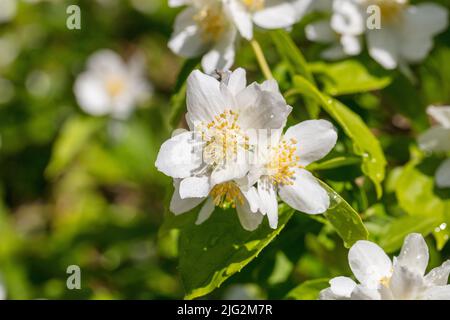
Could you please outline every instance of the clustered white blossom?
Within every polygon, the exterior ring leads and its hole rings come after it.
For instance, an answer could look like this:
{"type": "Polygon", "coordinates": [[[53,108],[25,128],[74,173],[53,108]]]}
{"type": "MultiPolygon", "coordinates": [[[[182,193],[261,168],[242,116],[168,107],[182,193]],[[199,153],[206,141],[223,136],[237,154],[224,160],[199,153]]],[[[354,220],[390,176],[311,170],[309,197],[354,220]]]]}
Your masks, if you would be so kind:
{"type": "Polygon", "coordinates": [[[202,56],[202,66],[204,71],[209,74],[215,70],[229,69],[233,64],[235,57],[235,47],[238,40],[241,36],[250,41],[253,37],[253,24],[264,29],[289,28],[301,19],[313,0],[169,0],[170,7],[188,6],[176,17],[174,31],[169,43],[169,47],[174,53],[187,58],[202,56]]]}
{"type": "Polygon", "coordinates": [[[306,165],[323,157],[335,146],[337,134],[332,124],[324,120],[312,120],[303,122],[289,128],[283,136],[282,132],[291,109],[279,91],[276,80],[269,80],[261,84],[253,83],[247,86],[246,81],[246,73],[242,68],[230,73],[224,73],[220,81],[199,71],[192,72],[187,81],[187,120],[189,131],[179,132],[161,146],[156,162],[157,169],[174,179],[175,190],[169,209],[175,214],[185,213],[204,202],[197,219],[197,225],[209,218],[215,207],[235,207],[242,225],[247,231],[256,229],[267,214],[271,228],[276,228],[278,221],[278,207],[277,192],[281,199],[295,209],[311,214],[325,213],[329,205],[328,194],[305,168],[306,165]]]}
{"type": "Polygon", "coordinates": [[[408,0],[328,0],[330,4],[331,19],[316,22],[307,26],[306,34],[309,39],[316,42],[330,44],[329,48],[322,53],[322,57],[331,60],[340,59],[344,57],[358,55],[362,50],[362,37],[365,36],[370,56],[386,69],[393,69],[422,61],[428,54],[433,46],[433,37],[446,29],[448,25],[448,11],[443,7],[434,3],[423,3],[415,5],[410,4],[408,0]],[[379,14],[379,25],[377,26],[376,14],[379,14]],[[374,7],[379,9],[373,11],[374,7]]]}
{"type": "MultiPolygon", "coordinates": [[[[427,112],[432,119],[437,124],[419,136],[419,145],[421,149],[428,152],[443,153],[448,155],[450,151],[450,106],[442,106],[440,107],[432,106],[427,109],[427,112]]],[[[450,158],[447,158],[438,168],[435,175],[435,180],[438,187],[445,188],[450,187],[450,158]]]]}
{"type": "Polygon", "coordinates": [[[450,271],[450,260],[446,261],[439,267],[433,269],[425,275],[429,257],[428,248],[424,239],[420,234],[413,233],[406,237],[399,256],[392,262],[383,250],[376,244],[368,241],[359,241],[351,247],[348,256],[350,267],[359,284],[347,277],[337,277],[330,280],[330,287],[321,291],[320,300],[450,300],[450,285],[447,284],[450,271]]]}
{"type": "Polygon", "coordinates": [[[78,75],[74,87],[74,92],[79,105],[86,113],[95,116],[100,116],[109,115],[114,118],[119,119],[127,118],[138,104],[148,98],[152,91],[152,87],[146,79],[144,75],[145,65],[143,57],[138,53],[131,57],[127,63],[114,51],[107,49],[103,49],[96,52],[88,59],[86,71],[78,75]]]}

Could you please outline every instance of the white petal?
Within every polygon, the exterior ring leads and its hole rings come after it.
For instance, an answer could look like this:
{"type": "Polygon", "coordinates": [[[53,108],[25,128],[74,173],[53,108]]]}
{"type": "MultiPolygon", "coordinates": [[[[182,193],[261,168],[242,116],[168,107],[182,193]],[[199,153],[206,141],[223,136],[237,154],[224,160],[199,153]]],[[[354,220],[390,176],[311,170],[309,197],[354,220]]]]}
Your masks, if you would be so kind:
{"type": "Polygon", "coordinates": [[[395,30],[385,27],[386,28],[370,30],[367,33],[367,42],[369,50],[370,56],[386,69],[394,69],[397,67],[399,60],[398,53],[399,55],[399,42],[395,30]]]}
{"type": "Polygon", "coordinates": [[[381,298],[379,292],[375,289],[368,288],[362,285],[357,285],[353,291],[351,295],[351,300],[380,300],[381,298]]]}
{"type": "Polygon", "coordinates": [[[196,224],[199,225],[206,221],[210,217],[213,212],[215,208],[215,206],[212,198],[210,196],[205,203],[200,211],[196,221],[196,224]]]}
{"type": "Polygon", "coordinates": [[[239,161],[238,160],[234,163],[227,164],[223,167],[216,168],[211,175],[211,185],[215,185],[223,183],[229,181],[242,178],[246,175],[249,169],[248,165],[245,160],[239,161]]]}
{"type": "Polygon", "coordinates": [[[405,239],[399,256],[397,259],[397,264],[407,267],[408,270],[413,271],[423,276],[427,267],[429,258],[428,248],[423,236],[417,233],[413,233],[408,235],[405,239]]]}
{"type": "Polygon", "coordinates": [[[257,26],[267,29],[287,28],[293,25],[298,21],[301,16],[289,2],[282,0],[274,0],[270,1],[266,1],[265,8],[254,13],[253,20],[257,26]]]}
{"type": "Polygon", "coordinates": [[[440,127],[442,126],[437,126],[429,129],[419,136],[418,141],[419,145],[422,150],[433,152],[445,152],[450,150],[450,128],[440,127]]]}
{"type": "Polygon", "coordinates": [[[448,281],[448,279],[450,272],[450,260],[446,260],[442,265],[431,270],[425,277],[425,281],[426,281],[428,285],[434,285],[439,286],[446,285],[448,281]]]}
{"type": "Polygon", "coordinates": [[[225,109],[230,108],[231,103],[228,99],[228,96],[224,95],[219,82],[214,78],[203,73],[195,69],[189,76],[187,82],[187,104],[188,116],[193,124],[199,121],[204,121],[208,123],[213,120],[215,116],[219,115],[225,111],[225,109]]]}
{"type": "Polygon", "coordinates": [[[343,300],[347,298],[340,296],[336,296],[338,295],[334,294],[330,287],[325,289],[321,290],[319,294],[319,300],[343,300]]]}
{"type": "Polygon", "coordinates": [[[365,19],[358,5],[352,1],[342,0],[335,0],[333,3],[333,11],[334,13],[331,19],[331,26],[337,33],[347,35],[359,35],[363,33],[365,24],[365,19]]]}
{"type": "Polygon", "coordinates": [[[313,41],[320,43],[330,43],[335,42],[338,38],[336,32],[332,29],[328,20],[322,20],[317,22],[307,25],[305,29],[306,36],[308,40],[313,41]]]}
{"type": "Polygon", "coordinates": [[[410,6],[404,11],[403,20],[404,18],[401,40],[401,47],[402,55],[407,61],[414,62],[418,62],[424,59],[432,48],[433,44],[432,37],[446,29],[448,25],[448,13],[446,9],[439,5],[432,3],[425,3],[414,6],[410,6]]]}
{"type": "Polygon", "coordinates": [[[432,106],[427,108],[427,114],[435,121],[440,125],[447,128],[450,128],[450,106],[444,106],[440,107],[432,106]]]}
{"type": "Polygon", "coordinates": [[[241,127],[247,129],[277,129],[284,126],[287,118],[292,109],[286,102],[281,94],[270,91],[262,90],[261,86],[256,84],[252,84],[240,93],[237,97],[237,105],[239,108],[239,118],[238,120],[241,127]]]}
{"type": "Polygon", "coordinates": [[[249,205],[250,209],[251,212],[254,213],[258,212],[260,205],[260,199],[255,187],[243,188],[241,186],[241,191],[243,195],[247,201],[249,205]]]}
{"type": "Polygon", "coordinates": [[[340,41],[342,45],[344,52],[348,55],[352,56],[360,54],[362,50],[362,46],[360,38],[358,36],[346,35],[342,35],[340,41]]]}
{"type": "Polygon", "coordinates": [[[180,184],[180,196],[182,199],[191,198],[204,198],[210,193],[211,187],[208,176],[203,176],[201,177],[189,177],[182,180],[180,184]]]}
{"type": "Polygon", "coordinates": [[[192,0],[169,0],[169,7],[177,7],[189,4],[191,4],[192,0]]]}
{"type": "Polygon", "coordinates": [[[202,164],[202,157],[200,143],[193,132],[187,132],[175,136],[163,143],[159,151],[155,165],[157,169],[165,174],[174,178],[185,178],[193,175],[196,170],[199,169],[202,164]]]}
{"type": "Polygon", "coordinates": [[[200,204],[204,199],[202,198],[191,198],[181,199],[179,192],[179,188],[180,182],[178,181],[173,183],[175,188],[170,204],[170,210],[173,214],[178,215],[187,212],[191,210],[200,204]]]}
{"type": "Polygon", "coordinates": [[[357,284],[350,278],[341,276],[331,279],[329,283],[330,283],[331,289],[334,294],[338,296],[347,297],[345,298],[350,298],[352,292],[356,286],[357,284]]]}
{"type": "Polygon", "coordinates": [[[320,185],[311,173],[303,169],[295,169],[294,180],[292,185],[283,185],[279,186],[279,194],[281,199],[293,208],[302,212],[310,214],[318,214],[323,213],[329,208],[329,197],[327,193],[320,185]]]}
{"type": "Polygon", "coordinates": [[[229,13],[240,33],[245,39],[250,40],[253,38],[253,29],[251,15],[244,5],[238,0],[229,0],[228,5],[229,13]]]}
{"type": "Polygon", "coordinates": [[[296,149],[297,147],[296,153],[300,158],[299,162],[302,166],[306,166],[312,162],[319,160],[329,153],[336,143],[337,139],[337,132],[331,123],[325,120],[308,120],[291,127],[285,133],[284,139],[288,140],[293,139],[297,140],[296,149]]]}
{"type": "Polygon", "coordinates": [[[202,66],[205,72],[209,74],[213,73],[216,70],[227,70],[233,65],[235,57],[235,42],[236,34],[235,29],[231,31],[226,33],[216,44],[212,49],[203,56],[202,61],[202,66]]]}
{"type": "Polygon", "coordinates": [[[450,285],[446,285],[444,286],[438,286],[431,288],[427,290],[424,296],[424,299],[429,300],[450,300],[450,285]]]}
{"type": "Polygon", "coordinates": [[[326,60],[334,61],[342,59],[348,56],[348,54],[344,52],[344,49],[340,43],[336,43],[338,44],[333,45],[326,49],[321,53],[321,57],[326,60]]]}
{"type": "Polygon", "coordinates": [[[246,88],[246,82],[247,84],[246,77],[246,73],[245,69],[241,68],[238,68],[230,74],[227,85],[231,93],[235,96],[236,96],[242,91],[246,88]]]}
{"type": "Polygon", "coordinates": [[[425,287],[422,275],[418,273],[414,270],[408,269],[408,267],[397,264],[394,268],[393,274],[390,280],[389,285],[395,299],[406,300],[417,299],[425,287]]]}
{"type": "Polygon", "coordinates": [[[111,101],[109,96],[106,91],[104,86],[103,79],[99,78],[96,74],[88,71],[79,75],[75,83],[74,88],[74,92],[78,103],[81,108],[87,113],[95,116],[99,116],[108,114],[111,110],[111,101]]]}
{"type": "Polygon", "coordinates": [[[243,204],[237,203],[236,205],[236,209],[238,216],[238,217],[243,228],[248,231],[252,231],[256,230],[261,223],[263,218],[262,214],[258,212],[254,213],[251,209],[249,203],[245,200],[243,204]]]}
{"type": "Polygon", "coordinates": [[[390,259],[380,247],[374,243],[364,240],[360,240],[351,247],[348,255],[350,268],[357,279],[364,285],[369,288],[377,288],[379,281],[386,277],[390,277],[392,272],[392,264],[390,259]]]}
{"type": "Polygon", "coordinates": [[[197,14],[197,10],[193,8],[187,8],[178,15],[175,22],[175,29],[168,44],[169,48],[175,53],[181,56],[188,58],[199,56],[205,51],[207,47],[202,39],[201,32],[197,24],[194,20],[194,16],[197,14]]]}
{"type": "Polygon", "coordinates": [[[269,224],[272,229],[276,229],[278,224],[278,204],[276,192],[275,187],[267,179],[263,179],[258,182],[257,188],[258,186],[258,193],[260,200],[260,212],[268,216],[269,224]]]}
{"type": "Polygon", "coordinates": [[[114,74],[124,74],[128,71],[126,69],[127,67],[120,55],[113,51],[108,49],[102,49],[97,51],[88,59],[87,66],[89,70],[97,72],[100,75],[111,73],[114,74]]]}
{"type": "Polygon", "coordinates": [[[449,188],[450,186],[450,158],[444,161],[438,168],[436,172],[436,185],[441,188],[449,188]]]}

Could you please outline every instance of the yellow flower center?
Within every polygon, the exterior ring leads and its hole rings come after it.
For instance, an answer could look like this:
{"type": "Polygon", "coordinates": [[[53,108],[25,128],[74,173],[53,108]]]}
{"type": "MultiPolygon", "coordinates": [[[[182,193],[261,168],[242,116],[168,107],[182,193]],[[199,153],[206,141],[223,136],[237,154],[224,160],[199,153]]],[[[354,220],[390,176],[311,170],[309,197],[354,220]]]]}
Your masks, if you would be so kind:
{"type": "Polygon", "coordinates": [[[238,124],[238,114],[231,110],[227,110],[214,118],[214,120],[207,124],[201,123],[196,129],[201,133],[201,137],[205,144],[203,148],[203,159],[205,163],[214,167],[223,166],[229,161],[246,161],[246,159],[238,159],[238,152],[249,150],[249,138],[243,131],[238,124]]]}
{"type": "Polygon", "coordinates": [[[224,209],[231,207],[235,208],[236,204],[238,203],[242,205],[244,200],[243,201],[243,196],[238,186],[233,182],[227,182],[215,186],[211,191],[210,194],[213,200],[215,205],[224,209]]]}
{"type": "Polygon", "coordinates": [[[256,11],[264,9],[265,5],[265,0],[242,0],[243,4],[251,11],[256,11]]]}
{"type": "Polygon", "coordinates": [[[115,97],[119,95],[124,91],[125,85],[125,84],[122,78],[117,76],[110,76],[106,81],[106,89],[109,95],[113,97],[115,97]]]}
{"type": "Polygon", "coordinates": [[[273,154],[276,155],[272,157],[271,161],[267,164],[267,168],[270,173],[270,178],[273,184],[282,185],[293,185],[294,168],[302,168],[298,163],[300,159],[296,154],[296,146],[297,142],[294,138],[287,141],[283,139],[277,147],[273,147],[273,154]]]}
{"type": "Polygon", "coordinates": [[[367,0],[369,5],[375,5],[379,7],[380,11],[381,19],[382,23],[393,23],[397,21],[401,18],[401,14],[405,8],[408,4],[408,0],[367,0]]]}
{"type": "Polygon", "coordinates": [[[380,281],[380,284],[387,288],[389,288],[391,277],[385,276],[387,277],[383,277],[380,281]]]}
{"type": "Polygon", "coordinates": [[[201,34],[203,41],[207,43],[212,42],[216,42],[221,36],[224,32],[227,26],[227,22],[225,18],[221,8],[217,5],[210,5],[200,10],[193,18],[201,30],[201,34]]]}

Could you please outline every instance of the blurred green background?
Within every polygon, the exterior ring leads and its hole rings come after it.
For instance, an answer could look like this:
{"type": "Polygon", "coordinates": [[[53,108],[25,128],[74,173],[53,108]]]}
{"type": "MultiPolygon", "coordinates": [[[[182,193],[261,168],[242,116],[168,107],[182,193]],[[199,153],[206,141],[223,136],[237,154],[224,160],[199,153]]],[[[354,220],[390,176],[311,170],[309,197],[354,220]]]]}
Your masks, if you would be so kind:
{"type": "MultiPolygon", "coordinates": [[[[10,20],[0,24],[0,277],[9,299],[166,299],[183,298],[184,292],[177,267],[177,230],[160,232],[172,188],[170,179],[156,171],[154,163],[160,144],[171,135],[173,114],[171,99],[183,61],[166,48],[174,18],[179,10],[168,8],[165,0],[130,0],[62,1],[18,1],[18,13],[10,20]],[[89,117],[80,110],[73,95],[73,84],[77,75],[85,69],[86,58],[102,47],[112,49],[127,58],[137,47],[146,55],[148,68],[147,75],[155,90],[151,99],[140,105],[128,121],[89,117]],[[82,30],[66,29],[66,9],[69,4],[78,4],[82,11],[82,30]],[[66,268],[70,265],[79,265],[82,271],[82,290],[68,290],[66,268]]],[[[399,72],[387,73],[365,55],[356,58],[374,74],[390,76],[392,83],[381,91],[344,95],[340,98],[364,119],[380,140],[389,163],[384,196],[377,202],[373,187],[362,175],[358,164],[350,164],[342,168],[317,171],[317,175],[334,187],[361,214],[373,240],[383,239],[385,248],[390,252],[398,250],[403,238],[391,239],[400,234],[395,228],[409,223],[415,226],[435,212],[431,204],[445,203],[445,218],[428,223],[421,232],[428,237],[432,260],[429,267],[437,265],[450,256],[448,229],[435,231],[437,226],[450,222],[449,190],[437,190],[433,185],[433,171],[445,157],[441,155],[421,155],[416,149],[416,136],[431,126],[424,109],[430,104],[449,104],[450,98],[450,34],[448,30],[437,38],[435,49],[424,63],[412,69],[416,79],[412,82],[399,72]],[[398,179],[405,169],[408,164],[410,173],[402,181],[420,181],[412,185],[399,185],[398,179]],[[414,209],[423,211],[415,216],[414,209]]],[[[283,231],[253,262],[206,298],[242,297],[281,298],[303,281],[350,274],[342,241],[328,225],[303,214],[296,214],[283,231]]],[[[286,67],[278,59],[268,36],[257,34],[283,90],[287,90],[286,67]]],[[[313,14],[294,28],[293,35],[309,61],[317,60],[322,46],[306,42],[303,30],[305,24],[315,18],[313,14]]],[[[250,80],[262,80],[248,43],[241,43],[236,64],[248,70],[250,80]]],[[[293,101],[295,122],[307,118],[302,101],[293,101]]],[[[334,155],[348,154],[350,140],[340,133],[341,138],[334,155]]],[[[448,1],[439,1],[449,8],[448,1]]]]}

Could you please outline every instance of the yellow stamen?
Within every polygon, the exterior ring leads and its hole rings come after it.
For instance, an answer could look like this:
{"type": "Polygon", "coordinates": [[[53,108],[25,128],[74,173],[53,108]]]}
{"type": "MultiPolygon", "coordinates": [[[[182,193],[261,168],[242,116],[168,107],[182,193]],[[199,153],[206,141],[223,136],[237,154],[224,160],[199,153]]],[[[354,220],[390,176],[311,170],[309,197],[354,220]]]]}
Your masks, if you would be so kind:
{"type": "Polygon", "coordinates": [[[122,78],[117,76],[112,76],[107,79],[106,84],[106,89],[110,96],[115,97],[121,94],[125,88],[125,84],[122,78]]]}
{"type": "Polygon", "coordinates": [[[294,138],[287,141],[283,139],[278,146],[274,147],[272,151],[274,155],[271,160],[267,166],[267,169],[271,172],[270,177],[273,184],[282,185],[292,185],[294,181],[293,182],[294,170],[296,168],[301,168],[299,162],[300,158],[296,154],[296,146],[297,142],[294,138]]]}
{"type": "Polygon", "coordinates": [[[366,0],[369,5],[377,5],[380,9],[381,19],[382,23],[393,23],[397,21],[401,18],[401,14],[405,8],[408,4],[408,0],[366,0]]]}
{"type": "Polygon", "coordinates": [[[193,18],[202,31],[201,35],[204,42],[208,43],[217,41],[225,31],[227,23],[224,17],[224,13],[222,12],[220,7],[211,5],[212,6],[207,6],[199,11],[193,18]]]}
{"type": "Polygon", "coordinates": [[[242,0],[242,1],[247,8],[251,11],[256,11],[264,9],[265,5],[265,0],[242,0]]]}
{"type": "Polygon", "coordinates": [[[244,200],[241,192],[238,186],[233,182],[228,182],[217,185],[211,190],[210,195],[213,199],[215,205],[224,209],[230,207],[235,208],[236,204],[243,204],[244,200]]]}

